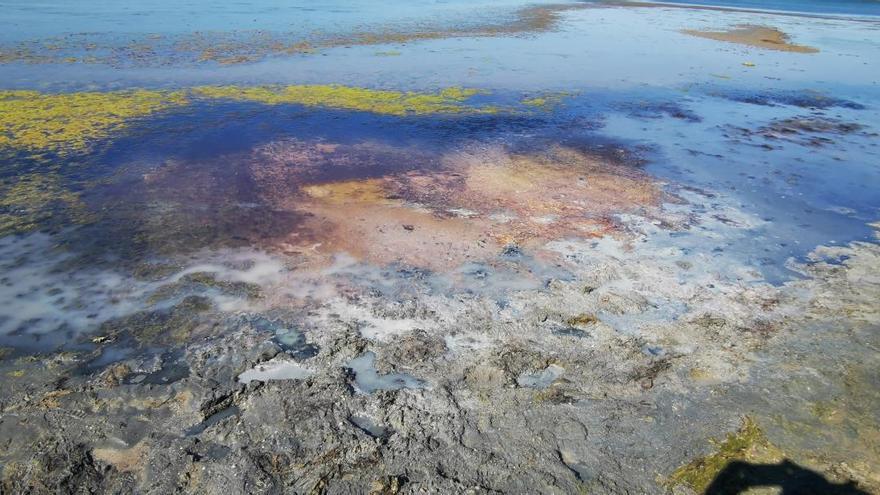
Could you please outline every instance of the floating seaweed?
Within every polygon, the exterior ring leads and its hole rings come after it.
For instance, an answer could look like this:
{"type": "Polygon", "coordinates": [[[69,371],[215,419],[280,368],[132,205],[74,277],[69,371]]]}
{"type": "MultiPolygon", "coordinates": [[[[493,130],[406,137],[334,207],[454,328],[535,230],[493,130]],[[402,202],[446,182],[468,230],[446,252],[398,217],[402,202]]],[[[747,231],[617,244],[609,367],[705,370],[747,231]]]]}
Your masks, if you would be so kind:
{"type": "Polygon", "coordinates": [[[187,100],[182,92],[172,91],[130,90],[111,92],[85,92],[52,94],[18,90],[0,91],[0,148],[16,148],[38,153],[48,151],[61,155],[85,151],[96,142],[109,137],[112,133],[125,128],[131,120],[153,114],[162,110],[187,104],[187,100]]]}
{"type": "Polygon", "coordinates": [[[335,85],[294,85],[275,87],[242,87],[234,86],[200,87],[193,88],[192,92],[195,96],[213,99],[225,99],[256,102],[273,105],[282,104],[295,104],[313,107],[317,106],[400,116],[410,115],[474,113],[498,113],[498,108],[490,106],[480,107],[465,105],[470,98],[480,93],[478,90],[455,87],[447,88],[433,94],[369,89],[335,85]]]}

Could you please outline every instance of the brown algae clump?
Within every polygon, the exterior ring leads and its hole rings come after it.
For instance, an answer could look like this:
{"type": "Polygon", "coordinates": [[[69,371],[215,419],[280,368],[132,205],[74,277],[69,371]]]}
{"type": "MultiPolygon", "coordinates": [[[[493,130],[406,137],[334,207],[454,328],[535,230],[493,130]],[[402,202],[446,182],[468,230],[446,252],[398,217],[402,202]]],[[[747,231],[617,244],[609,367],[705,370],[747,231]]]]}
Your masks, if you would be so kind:
{"type": "Polygon", "coordinates": [[[478,107],[466,105],[467,100],[478,94],[479,90],[454,87],[444,89],[437,93],[425,93],[378,90],[337,85],[292,85],[275,87],[268,86],[256,87],[224,86],[193,88],[193,94],[202,98],[252,101],[268,104],[296,104],[313,107],[325,107],[392,115],[413,115],[472,113],[497,113],[497,107],[478,107]]]}
{"type": "Polygon", "coordinates": [[[87,92],[48,94],[31,91],[14,91],[0,91],[0,148],[17,148],[31,151],[50,150],[60,154],[87,149],[92,141],[105,138],[111,133],[125,127],[126,123],[132,119],[148,115],[172,106],[184,104],[186,100],[181,92],[138,90],[111,92],[87,92]]]}
{"type": "Polygon", "coordinates": [[[776,28],[763,26],[747,25],[739,25],[732,29],[720,31],[682,30],[684,34],[720,41],[736,43],[766,49],[802,53],[816,53],[820,50],[809,46],[793,44],[789,42],[789,36],[776,28]]]}
{"type": "Polygon", "coordinates": [[[568,318],[567,323],[572,326],[586,326],[594,324],[599,322],[598,318],[592,314],[582,313],[568,318]]]}
{"type": "Polygon", "coordinates": [[[768,441],[760,427],[750,417],[746,416],[740,429],[734,433],[728,433],[725,440],[721,442],[712,441],[717,447],[716,452],[697,459],[675,470],[669,478],[668,485],[687,485],[698,493],[703,493],[716,477],[730,462],[741,461],[763,463],[777,463],[783,458],[782,452],[768,441]]]}

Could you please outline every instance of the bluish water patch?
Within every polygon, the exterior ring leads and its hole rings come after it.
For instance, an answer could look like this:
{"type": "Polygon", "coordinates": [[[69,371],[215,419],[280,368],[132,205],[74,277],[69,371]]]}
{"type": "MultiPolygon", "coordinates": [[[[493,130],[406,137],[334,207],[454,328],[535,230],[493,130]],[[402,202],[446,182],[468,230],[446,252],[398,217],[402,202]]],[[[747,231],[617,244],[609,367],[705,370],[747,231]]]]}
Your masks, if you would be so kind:
{"type": "Polygon", "coordinates": [[[762,11],[775,11],[820,14],[833,14],[863,16],[880,16],[880,4],[875,0],[742,0],[676,0],[669,2],[656,2],[661,4],[666,3],[688,5],[697,5],[743,9],[752,9],[762,11]]]}
{"type": "Polygon", "coordinates": [[[299,360],[308,359],[317,355],[320,347],[307,341],[304,334],[293,326],[293,325],[280,320],[276,320],[257,315],[244,319],[257,330],[273,334],[273,341],[277,343],[286,353],[295,359],[299,360]]]}
{"type": "Polygon", "coordinates": [[[354,415],[349,417],[349,421],[359,429],[374,438],[385,438],[391,433],[390,429],[380,424],[374,419],[368,416],[362,415],[354,415]]]}
{"type": "Polygon", "coordinates": [[[169,35],[178,33],[211,32],[250,29],[263,31],[344,33],[370,26],[388,26],[430,20],[444,24],[470,22],[479,22],[473,13],[496,13],[525,5],[520,0],[482,1],[445,0],[441,1],[415,1],[393,0],[380,4],[351,0],[332,0],[319,6],[307,1],[260,0],[244,2],[225,2],[214,0],[200,0],[184,4],[167,0],[159,0],[143,3],[128,3],[110,4],[95,0],[72,2],[52,0],[37,3],[20,0],[6,0],[4,4],[4,15],[0,25],[0,41],[62,36],[80,33],[104,33],[169,35]]]}
{"type": "Polygon", "coordinates": [[[272,360],[260,363],[256,365],[252,368],[241,373],[238,377],[239,382],[247,384],[253,381],[301,380],[306,378],[312,375],[312,371],[297,364],[297,363],[280,359],[272,359],[272,360]]]}
{"type": "Polygon", "coordinates": [[[406,373],[399,373],[379,374],[375,367],[375,354],[371,352],[367,352],[347,362],[347,366],[354,374],[354,384],[357,391],[364,394],[369,394],[381,390],[417,389],[427,387],[425,382],[406,373]]]}
{"type": "Polygon", "coordinates": [[[551,364],[545,369],[535,373],[524,373],[517,378],[517,382],[519,386],[541,390],[545,389],[552,385],[555,381],[563,375],[565,369],[559,366],[551,364]]]}
{"type": "Polygon", "coordinates": [[[199,435],[211,427],[220,423],[229,418],[236,416],[241,412],[238,406],[231,406],[220,410],[212,414],[199,423],[185,430],[184,433],[187,436],[195,436],[199,435]]]}

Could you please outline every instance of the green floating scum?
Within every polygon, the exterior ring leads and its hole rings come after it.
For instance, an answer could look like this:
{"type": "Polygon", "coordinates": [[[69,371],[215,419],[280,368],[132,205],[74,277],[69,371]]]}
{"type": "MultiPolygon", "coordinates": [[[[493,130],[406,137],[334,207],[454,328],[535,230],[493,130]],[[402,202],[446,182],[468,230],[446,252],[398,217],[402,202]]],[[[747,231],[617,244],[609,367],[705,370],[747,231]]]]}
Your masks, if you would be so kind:
{"type": "Polygon", "coordinates": [[[268,104],[298,104],[308,106],[335,108],[399,116],[407,115],[497,113],[497,107],[478,107],[465,104],[470,98],[481,93],[477,90],[455,87],[447,88],[435,93],[425,93],[378,90],[336,85],[294,85],[273,87],[269,86],[253,87],[227,86],[197,87],[192,90],[192,95],[204,98],[252,101],[268,104]]]}
{"type": "Polygon", "coordinates": [[[249,101],[271,105],[290,104],[351,110],[398,116],[438,114],[493,114],[499,111],[497,107],[468,105],[468,100],[478,94],[479,90],[454,87],[444,89],[436,93],[426,93],[379,90],[336,85],[246,86],[204,86],[181,91],[131,90],[112,92],[81,92],[50,94],[24,90],[12,90],[0,91],[0,148],[11,148],[33,152],[51,151],[61,155],[88,150],[92,142],[110,137],[113,133],[124,129],[130,121],[168,109],[189,104],[192,98],[249,101]]]}

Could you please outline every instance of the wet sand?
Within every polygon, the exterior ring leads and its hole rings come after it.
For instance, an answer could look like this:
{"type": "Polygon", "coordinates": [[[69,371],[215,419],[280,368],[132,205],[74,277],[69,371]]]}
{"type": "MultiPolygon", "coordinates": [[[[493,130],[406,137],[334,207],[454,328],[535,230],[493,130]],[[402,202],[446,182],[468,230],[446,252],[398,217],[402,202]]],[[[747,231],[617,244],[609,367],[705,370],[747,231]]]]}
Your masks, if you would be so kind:
{"type": "Polygon", "coordinates": [[[815,53],[819,50],[812,47],[790,43],[788,35],[776,28],[764,26],[743,25],[724,31],[708,31],[686,30],[681,32],[694,36],[715,40],[746,45],[766,49],[800,53],[815,53]]]}

